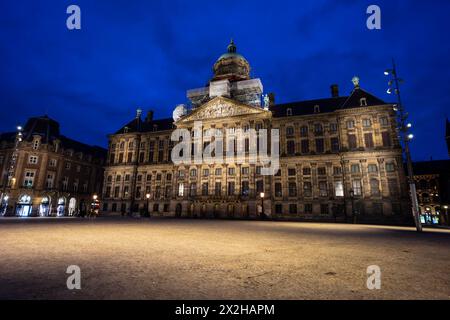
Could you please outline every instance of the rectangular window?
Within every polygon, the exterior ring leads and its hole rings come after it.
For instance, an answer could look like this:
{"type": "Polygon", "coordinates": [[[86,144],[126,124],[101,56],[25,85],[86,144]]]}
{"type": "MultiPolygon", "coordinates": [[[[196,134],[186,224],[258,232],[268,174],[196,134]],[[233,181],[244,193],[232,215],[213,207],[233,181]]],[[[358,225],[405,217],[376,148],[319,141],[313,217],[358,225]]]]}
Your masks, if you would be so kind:
{"type": "Polygon", "coordinates": [[[295,176],[296,174],[296,169],[294,168],[288,168],[288,175],[291,176],[295,176]]]}
{"type": "Polygon", "coordinates": [[[242,167],[241,169],[242,175],[248,175],[249,173],[249,167],[242,167]]]}
{"type": "Polygon", "coordinates": [[[303,193],[304,197],[311,197],[312,195],[312,186],[311,182],[304,182],[303,189],[303,193]]]}
{"type": "Polygon", "coordinates": [[[326,167],[320,167],[316,170],[318,171],[318,175],[326,175],[326,167]]]}
{"type": "Polygon", "coordinates": [[[328,195],[327,182],[323,181],[320,181],[319,184],[319,193],[320,197],[327,197],[328,195]]]}
{"type": "Polygon", "coordinates": [[[244,196],[248,196],[249,194],[250,189],[249,186],[249,182],[247,181],[243,181],[242,184],[242,195],[244,196]]]}
{"type": "Polygon", "coordinates": [[[275,196],[278,197],[282,197],[282,184],[280,183],[275,183],[275,196]]]}
{"type": "Polygon", "coordinates": [[[399,190],[398,186],[397,179],[388,179],[388,185],[389,191],[392,197],[393,196],[398,196],[399,194],[399,190]]]}
{"type": "Polygon", "coordinates": [[[394,163],[390,162],[389,162],[387,163],[386,164],[386,171],[389,172],[393,172],[395,171],[395,167],[394,163]]]}
{"type": "Polygon", "coordinates": [[[352,188],[355,196],[361,196],[362,194],[362,187],[361,180],[353,180],[352,183],[352,188]]]}
{"type": "Polygon", "coordinates": [[[289,182],[288,186],[289,192],[288,190],[289,194],[289,197],[296,197],[297,195],[297,186],[295,182],[289,182]]]}
{"type": "Polygon", "coordinates": [[[351,173],[360,173],[360,165],[358,164],[352,164],[351,167],[351,173]]]}
{"type": "Polygon", "coordinates": [[[221,182],[216,182],[215,185],[215,194],[216,196],[220,196],[221,194],[221,182]]]}
{"type": "Polygon", "coordinates": [[[220,168],[216,168],[215,171],[215,175],[217,176],[221,176],[222,174],[222,169],[220,168]]]}
{"type": "Polygon", "coordinates": [[[330,123],[329,129],[330,127],[330,132],[333,133],[337,132],[337,123],[330,123]]]}
{"type": "Polygon", "coordinates": [[[382,139],[383,147],[391,147],[392,143],[391,142],[390,133],[388,132],[382,132],[382,139]]]}
{"type": "Polygon", "coordinates": [[[371,127],[372,124],[370,119],[363,119],[362,122],[363,127],[371,127]]]}
{"type": "Polygon", "coordinates": [[[334,175],[338,175],[342,174],[342,168],[340,167],[333,167],[333,173],[334,175]]]}
{"type": "Polygon", "coordinates": [[[132,162],[132,159],[133,153],[128,153],[127,156],[127,162],[130,163],[132,162]]]}
{"type": "Polygon", "coordinates": [[[235,195],[235,182],[228,182],[228,195],[231,196],[235,195]]]}
{"type": "Polygon", "coordinates": [[[278,214],[282,214],[282,205],[280,204],[276,204],[275,207],[275,213],[278,214]]]}
{"type": "Polygon", "coordinates": [[[336,181],[335,184],[335,196],[338,197],[343,197],[344,195],[343,182],[341,181],[336,181]]]}
{"type": "Polygon", "coordinates": [[[204,177],[208,177],[209,175],[209,169],[203,169],[203,175],[204,177]]]}
{"type": "Polygon", "coordinates": [[[330,141],[331,145],[331,151],[334,152],[339,152],[340,148],[339,147],[339,139],[336,137],[333,138],[332,137],[330,141]]]}
{"type": "Polygon", "coordinates": [[[373,137],[372,133],[365,133],[364,136],[365,144],[366,148],[373,148],[374,146],[373,137]]]}
{"type": "Polygon", "coordinates": [[[357,147],[357,142],[356,135],[352,134],[349,134],[348,137],[348,145],[349,149],[356,149],[357,147]]]}
{"type": "Polygon", "coordinates": [[[178,186],[178,195],[179,197],[183,197],[184,195],[184,183],[179,183],[178,186]]]}
{"type": "Polygon", "coordinates": [[[329,205],[327,204],[321,204],[320,209],[321,211],[319,212],[323,215],[328,215],[329,213],[329,205]]]}
{"type": "Polygon", "coordinates": [[[379,121],[381,126],[388,126],[389,124],[388,118],[386,117],[380,117],[379,121]]]}
{"type": "Polygon", "coordinates": [[[316,152],[319,153],[323,153],[324,151],[324,139],[316,139],[316,152]]]}
{"type": "Polygon", "coordinates": [[[71,163],[70,162],[66,162],[65,165],[65,169],[68,170],[71,168],[71,163]]]}
{"type": "Polygon", "coordinates": [[[46,184],[46,188],[48,189],[52,189],[54,185],[54,181],[55,175],[54,173],[48,173],[47,175],[46,184]]]}
{"type": "Polygon", "coordinates": [[[55,159],[50,159],[49,164],[50,167],[56,167],[57,163],[57,160],[55,159]]]}
{"type": "Polygon", "coordinates": [[[235,175],[235,168],[228,168],[228,175],[235,175]]]}
{"type": "Polygon", "coordinates": [[[309,149],[309,140],[305,139],[303,140],[301,140],[301,152],[304,154],[306,154],[310,152],[309,149]]]}
{"type": "Polygon", "coordinates": [[[376,164],[369,164],[368,167],[368,172],[370,173],[374,173],[378,172],[378,168],[376,164]]]}
{"type": "Polygon", "coordinates": [[[287,154],[290,155],[295,155],[295,141],[291,140],[290,140],[288,141],[287,142],[287,154]]]}
{"type": "Polygon", "coordinates": [[[346,122],[347,128],[348,129],[353,129],[355,127],[355,123],[354,120],[349,120],[346,122]]]}
{"type": "Polygon", "coordinates": [[[24,186],[27,187],[32,187],[34,183],[35,172],[33,171],[25,171],[24,178],[24,186]]]}
{"type": "Polygon", "coordinates": [[[374,196],[378,196],[380,195],[380,191],[379,182],[377,179],[371,179],[370,181],[371,195],[374,196]]]}
{"type": "Polygon", "coordinates": [[[311,168],[307,167],[306,167],[301,171],[303,171],[303,175],[306,176],[312,175],[311,174],[311,168]]]}
{"type": "Polygon", "coordinates": [[[202,183],[202,196],[208,196],[209,194],[209,185],[206,181],[205,183],[202,183]]]}
{"type": "Polygon", "coordinates": [[[264,192],[264,184],[263,180],[257,180],[256,183],[256,190],[258,194],[258,195],[262,192],[264,192]]]}

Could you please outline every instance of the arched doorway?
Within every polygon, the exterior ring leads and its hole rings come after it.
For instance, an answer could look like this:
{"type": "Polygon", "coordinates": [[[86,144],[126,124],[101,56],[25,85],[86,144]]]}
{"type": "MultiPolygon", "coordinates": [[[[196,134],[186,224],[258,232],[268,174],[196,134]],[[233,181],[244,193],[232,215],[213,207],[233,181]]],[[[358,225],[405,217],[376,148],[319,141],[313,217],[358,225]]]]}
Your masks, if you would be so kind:
{"type": "Polygon", "coordinates": [[[227,214],[229,218],[233,218],[235,214],[235,209],[234,205],[230,204],[227,207],[227,214]]]}
{"type": "Polygon", "coordinates": [[[50,202],[50,197],[46,196],[44,196],[41,201],[40,205],[39,206],[39,216],[44,217],[48,217],[50,213],[50,206],[51,200],[50,202]]]}
{"type": "Polygon", "coordinates": [[[175,215],[177,217],[181,217],[182,211],[182,206],[179,202],[176,206],[175,215]]]}
{"type": "Polygon", "coordinates": [[[16,215],[20,217],[28,217],[30,214],[31,216],[32,208],[32,201],[31,196],[27,195],[22,195],[20,197],[16,207],[16,215]]]}
{"type": "Polygon", "coordinates": [[[69,216],[73,216],[75,214],[76,208],[76,200],[73,196],[69,201],[68,214],[69,216]]]}
{"type": "Polygon", "coordinates": [[[58,200],[57,207],[57,216],[64,216],[65,212],[66,201],[64,197],[60,197],[58,200]]]}

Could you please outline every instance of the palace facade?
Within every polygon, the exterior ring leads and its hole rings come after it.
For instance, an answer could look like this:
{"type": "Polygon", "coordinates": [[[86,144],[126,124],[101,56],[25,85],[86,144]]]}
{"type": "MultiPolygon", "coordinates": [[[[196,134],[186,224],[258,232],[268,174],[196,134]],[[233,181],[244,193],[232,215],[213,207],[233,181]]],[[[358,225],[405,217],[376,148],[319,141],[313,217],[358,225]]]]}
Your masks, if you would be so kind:
{"type": "Polygon", "coordinates": [[[61,134],[59,123],[46,116],[30,118],[24,127],[19,127],[16,132],[4,133],[0,135],[0,170],[2,179],[0,183],[1,197],[0,216],[70,216],[87,211],[95,194],[100,195],[102,190],[103,172],[107,150],[99,147],[87,145],[69,138],[61,134]]]}
{"type": "MultiPolygon", "coordinates": [[[[232,41],[225,52],[214,64],[212,77],[206,87],[186,91],[190,106],[179,105],[175,110],[173,119],[154,119],[152,110],[143,118],[139,109],[135,118],[109,137],[109,146],[103,190],[102,211],[110,213],[148,212],[155,216],[255,218],[263,215],[276,219],[322,220],[337,221],[349,220],[404,223],[412,221],[410,205],[402,158],[402,151],[396,131],[396,118],[395,105],[386,103],[361,88],[357,77],[353,78],[354,88],[349,95],[341,96],[337,85],[331,86],[331,97],[276,105],[274,94],[263,95],[263,86],[260,79],[250,77],[250,65],[244,57],[236,52],[236,47],[232,41]],[[194,163],[174,164],[171,155],[176,142],[170,141],[174,129],[188,129],[195,137],[194,124],[199,120],[202,124],[201,145],[208,146],[214,142],[215,133],[266,129],[279,129],[279,151],[280,170],[274,175],[265,176],[260,173],[266,164],[250,161],[248,140],[244,144],[244,157],[231,163],[194,163]]],[[[225,146],[236,143],[232,136],[224,141],[225,146]]]]}

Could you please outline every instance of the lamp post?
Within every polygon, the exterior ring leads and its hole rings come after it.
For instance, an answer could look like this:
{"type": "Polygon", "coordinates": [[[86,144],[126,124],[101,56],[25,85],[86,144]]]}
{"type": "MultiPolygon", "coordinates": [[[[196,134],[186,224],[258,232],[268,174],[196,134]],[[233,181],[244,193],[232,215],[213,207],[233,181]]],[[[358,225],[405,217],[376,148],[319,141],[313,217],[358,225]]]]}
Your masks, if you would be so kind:
{"type": "Polygon", "coordinates": [[[264,216],[264,201],[265,193],[263,192],[260,193],[261,203],[261,216],[260,216],[263,220],[264,216]]]}
{"type": "Polygon", "coordinates": [[[392,69],[388,69],[383,73],[387,76],[392,76],[388,83],[389,87],[387,91],[388,95],[394,93],[397,97],[397,105],[393,107],[397,117],[399,133],[400,138],[403,142],[404,151],[406,159],[409,185],[411,202],[412,202],[412,214],[414,218],[416,229],[418,232],[422,232],[422,227],[419,215],[419,207],[417,198],[416,187],[414,181],[413,169],[409,145],[410,141],[414,138],[413,134],[409,133],[409,129],[411,128],[411,124],[407,122],[408,115],[403,106],[400,93],[400,88],[399,84],[404,81],[398,77],[398,76],[394,59],[392,62],[392,69]]]}
{"type": "Polygon", "coordinates": [[[353,220],[353,223],[356,224],[356,216],[354,208],[354,191],[352,187],[349,192],[351,200],[351,208],[353,220]]]}
{"type": "Polygon", "coordinates": [[[443,208],[445,209],[445,220],[447,225],[450,225],[448,218],[448,210],[449,206],[447,205],[446,204],[443,208]]]}
{"type": "Polygon", "coordinates": [[[146,194],[147,204],[147,215],[150,217],[149,205],[150,193],[148,193],[146,194]]]}

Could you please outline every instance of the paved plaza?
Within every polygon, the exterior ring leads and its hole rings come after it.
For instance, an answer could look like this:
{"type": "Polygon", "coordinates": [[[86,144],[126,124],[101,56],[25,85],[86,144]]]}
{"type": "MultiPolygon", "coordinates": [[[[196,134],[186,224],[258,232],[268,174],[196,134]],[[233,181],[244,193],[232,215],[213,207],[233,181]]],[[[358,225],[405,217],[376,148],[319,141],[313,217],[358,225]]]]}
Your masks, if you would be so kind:
{"type": "Polygon", "coordinates": [[[0,299],[268,299],[450,299],[450,232],[446,230],[428,230],[420,235],[412,228],[358,225],[259,221],[186,220],[164,219],[100,218],[94,220],[57,218],[0,218],[0,299]],[[70,264],[81,267],[81,290],[68,290],[66,284],[67,277],[66,270],[70,264]],[[381,268],[381,290],[367,290],[367,266],[376,265],[381,268]]]}

